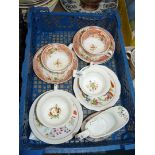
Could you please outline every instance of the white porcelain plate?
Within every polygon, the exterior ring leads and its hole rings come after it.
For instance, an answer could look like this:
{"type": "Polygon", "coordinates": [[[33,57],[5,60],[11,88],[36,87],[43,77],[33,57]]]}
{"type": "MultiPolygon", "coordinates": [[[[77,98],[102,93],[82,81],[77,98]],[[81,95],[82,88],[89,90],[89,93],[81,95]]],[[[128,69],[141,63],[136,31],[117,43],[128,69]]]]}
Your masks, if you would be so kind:
{"type": "MultiPolygon", "coordinates": [[[[29,115],[29,123],[32,131],[35,136],[42,141],[49,144],[60,144],[68,141],[74,137],[74,136],[79,130],[81,126],[83,118],[83,113],[82,108],[78,101],[77,100],[73,95],[69,93],[64,91],[66,97],[67,95],[74,104],[72,111],[72,115],[69,121],[64,125],[60,127],[54,128],[49,128],[41,124],[38,120],[36,116],[35,111],[36,105],[40,98],[47,93],[47,92],[46,92],[38,97],[33,103],[30,110],[29,115]]],[[[48,91],[48,92],[52,92],[53,91],[48,91]]]]}
{"type": "MultiPolygon", "coordinates": [[[[108,108],[114,105],[118,100],[120,96],[121,90],[121,86],[119,81],[116,75],[113,71],[106,67],[101,65],[97,65],[95,66],[99,67],[108,73],[110,78],[111,86],[109,90],[106,94],[99,97],[90,98],[90,97],[83,92],[79,85],[79,78],[77,77],[75,77],[74,81],[73,88],[75,95],[82,105],[91,110],[100,111],[108,108]]],[[[89,66],[86,67],[82,69],[85,69],[89,67],[89,66]]]]}
{"type": "Polygon", "coordinates": [[[33,69],[35,73],[39,78],[45,82],[54,84],[58,84],[63,83],[67,81],[72,78],[73,72],[73,70],[76,70],[78,66],[78,61],[76,56],[73,51],[69,51],[72,52],[73,56],[73,61],[71,65],[69,66],[65,72],[59,73],[52,72],[48,70],[42,65],[41,60],[41,54],[44,49],[48,46],[48,44],[44,46],[39,49],[36,53],[33,59],[33,69]]]}

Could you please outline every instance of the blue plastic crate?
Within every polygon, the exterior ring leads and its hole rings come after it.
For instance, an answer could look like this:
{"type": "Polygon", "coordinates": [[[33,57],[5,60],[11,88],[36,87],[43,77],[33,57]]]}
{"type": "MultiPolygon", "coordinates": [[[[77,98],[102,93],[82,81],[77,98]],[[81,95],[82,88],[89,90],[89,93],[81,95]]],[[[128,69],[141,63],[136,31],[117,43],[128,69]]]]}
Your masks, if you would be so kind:
{"type": "MultiPolygon", "coordinates": [[[[31,8],[28,15],[28,32],[26,40],[25,60],[24,61],[22,71],[22,91],[20,101],[20,147],[21,155],[39,155],[45,153],[73,153],[94,152],[115,150],[122,149],[120,150],[134,149],[134,145],[135,135],[134,137],[135,120],[134,113],[135,115],[134,106],[134,91],[132,82],[126,57],[124,45],[120,28],[120,19],[117,11],[112,10],[108,10],[104,12],[104,14],[97,15],[95,14],[73,13],[57,13],[51,12],[46,8],[31,8]],[[130,116],[130,120],[128,124],[123,128],[114,134],[106,140],[99,142],[89,142],[86,140],[80,141],[73,139],[66,143],[57,145],[50,145],[40,141],[29,140],[29,136],[31,131],[28,121],[28,117],[30,108],[33,102],[39,95],[48,90],[53,89],[53,85],[45,83],[38,78],[33,71],[32,64],[33,57],[37,50],[42,46],[48,43],[53,43],[57,42],[66,44],[67,45],[71,43],[74,35],[78,30],[89,25],[94,25],[102,27],[106,29],[111,33],[114,38],[116,46],[115,54],[111,60],[104,64],[111,69],[116,73],[120,81],[121,85],[121,96],[116,105],[121,105],[125,107],[129,112],[130,116]]],[[[72,85],[73,83],[73,78],[67,82],[59,85],[59,88],[73,93],[72,85]]],[[[84,118],[88,115],[94,112],[83,107],[84,118]]],[[[80,69],[88,64],[79,59],[79,69],[80,69]]]]}

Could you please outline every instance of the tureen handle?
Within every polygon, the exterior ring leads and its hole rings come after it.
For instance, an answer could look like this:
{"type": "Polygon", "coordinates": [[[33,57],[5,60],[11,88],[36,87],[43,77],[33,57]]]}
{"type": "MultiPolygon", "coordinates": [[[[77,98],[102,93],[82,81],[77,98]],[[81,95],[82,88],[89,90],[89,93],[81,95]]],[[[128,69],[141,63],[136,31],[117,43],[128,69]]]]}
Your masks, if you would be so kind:
{"type": "Polygon", "coordinates": [[[75,138],[79,138],[77,139],[81,140],[89,136],[90,134],[89,130],[88,129],[76,135],[75,138]]]}

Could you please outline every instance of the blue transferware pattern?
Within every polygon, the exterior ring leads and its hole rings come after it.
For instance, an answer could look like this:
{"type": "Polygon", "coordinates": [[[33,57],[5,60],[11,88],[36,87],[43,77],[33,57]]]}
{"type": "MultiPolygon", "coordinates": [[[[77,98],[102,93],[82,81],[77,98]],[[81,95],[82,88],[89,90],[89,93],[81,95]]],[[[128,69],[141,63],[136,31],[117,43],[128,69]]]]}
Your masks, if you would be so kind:
{"type": "Polygon", "coordinates": [[[114,9],[118,7],[118,0],[102,0],[102,2],[100,4],[98,9],[93,11],[88,11],[83,9],[80,5],[80,0],[60,0],[61,3],[65,10],[69,12],[79,12],[94,13],[101,13],[106,9],[114,9]]]}

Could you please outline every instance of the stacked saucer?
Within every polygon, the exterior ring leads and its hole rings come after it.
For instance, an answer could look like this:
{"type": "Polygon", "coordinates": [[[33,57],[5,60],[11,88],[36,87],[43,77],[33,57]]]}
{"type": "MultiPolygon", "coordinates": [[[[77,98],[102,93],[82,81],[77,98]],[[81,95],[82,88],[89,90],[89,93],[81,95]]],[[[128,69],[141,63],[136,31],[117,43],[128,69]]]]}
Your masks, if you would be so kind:
{"type": "MultiPolygon", "coordinates": [[[[19,0],[20,6],[24,7],[25,5],[25,7],[28,6],[26,7],[39,4],[45,2],[47,2],[47,0],[19,0]]],[[[48,1],[49,1],[50,0],[48,0],[48,1]]]]}
{"type": "Polygon", "coordinates": [[[77,56],[84,61],[88,63],[99,64],[103,63],[111,59],[114,53],[115,49],[115,43],[113,38],[111,34],[106,30],[100,27],[94,26],[88,26],[79,30],[75,35],[73,39],[73,42],[72,47],[77,56]]]}
{"type": "Polygon", "coordinates": [[[91,65],[81,69],[79,72],[80,73],[78,77],[77,75],[74,80],[74,84],[73,87],[75,94],[75,95],[82,105],[91,110],[100,111],[108,108],[112,106],[116,103],[119,98],[121,92],[121,88],[120,83],[116,75],[113,71],[106,67],[101,65],[91,65]]]}
{"type": "Polygon", "coordinates": [[[78,66],[78,62],[76,56],[73,52],[73,51],[69,49],[66,45],[62,44],[55,43],[53,44],[49,44],[42,47],[38,50],[34,57],[33,62],[33,68],[36,75],[42,80],[48,83],[55,84],[63,83],[67,81],[71,78],[73,74],[73,70],[76,70],[78,66]]]}
{"type": "Polygon", "coordinates": [[[23,9],[27,9],[33,6],[38,7],[36,6],[50,7],[50,9],[57,4],[58,0],[20,0],[19,3],[20,6],[19,7],[23,9]]]}
{"type": "Polygon", "coordinates": [[[81,126],[83,118],[83,112],[80,104],[75,97],[71,94],[65,91],[59,90],[55,91],[49,91],[39,96],[34,102],[31,107],[29,115],[29,123],[33,133],[37,138],[46,143],[53,144],[60,144],[65,142],[73,138],[73,137],[79,130],[81,126]]]}

